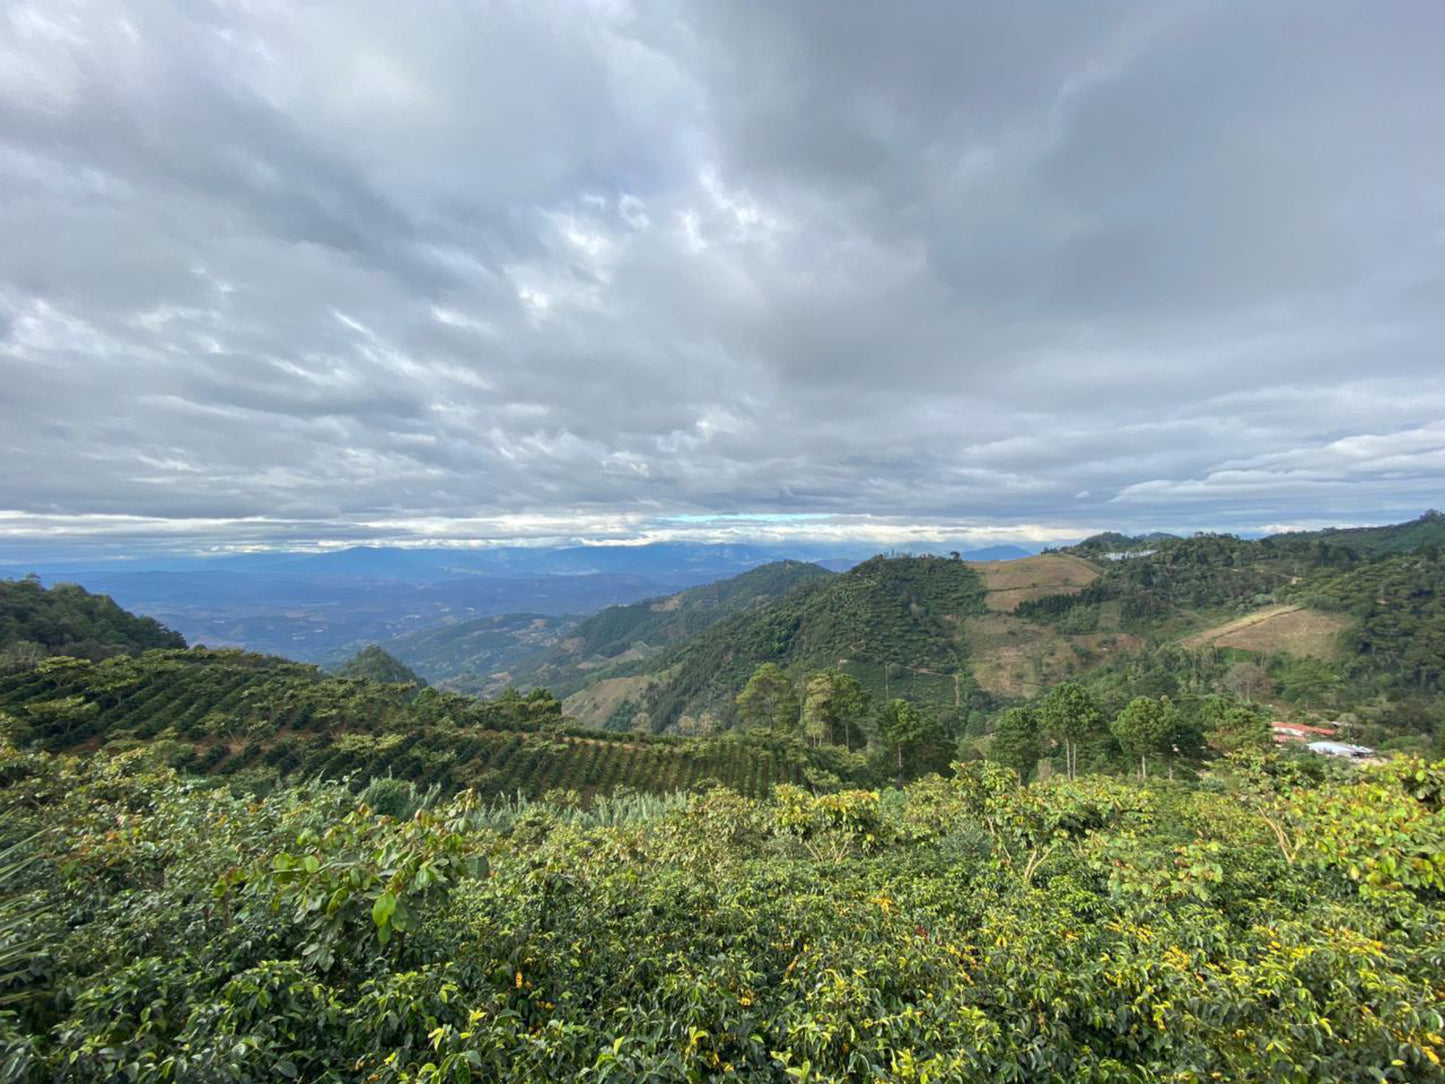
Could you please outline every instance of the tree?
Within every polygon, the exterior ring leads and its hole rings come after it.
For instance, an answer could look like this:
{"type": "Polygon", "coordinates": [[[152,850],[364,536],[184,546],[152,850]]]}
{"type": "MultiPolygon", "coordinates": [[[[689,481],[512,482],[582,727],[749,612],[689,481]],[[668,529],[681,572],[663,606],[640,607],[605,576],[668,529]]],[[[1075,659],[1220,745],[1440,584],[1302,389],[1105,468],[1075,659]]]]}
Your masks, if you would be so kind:
{"type": "Polygon", "coordinates": [[[1268,715],[1260,709],[1224,696],[1215,696],[1205,702],[1201,714],[1208,745],[1222,756],[1245,750],[1264,751],[1272,746],[1272,736],[1268,715]]]}
{"type": "Polygon", "coordinates": [[[815,747],[831,740],[836,716],[835,689],[833,678],[828,672],[814,674],[808,679],[801,716],[803,734],[807,741],[815,747]]]}
{"type": "Polygon", "coordinates": [[[782,669],[773,663],[765,663],[759,666],[736,699],[738,710],[745,722],[768,727],[783,732],[790,732],[796,728],[799,718],[799,705],[793,682],[782,669]]]}
{"type": "Polygon", "coordinates": [[[1115,719],[1111,729],[1127,754],[1138,758],[1141,778],[1147,778],[1147,760],[1150,755],[1168,758],[1172,765],[1179,714],[1167,697],[1157,699],[1138,697],[1131,701],[1115,719]]]}
{"type": "Polygon", "coordinates": [[[1232,664],[1221,679],[1221,686],[1232,695],[1248,703],[1256,699],[1269,696],[1273,692],[1274,683],[1263,666],[1257,663],[1243,661],[1232,664]]]}
{"type": "Polygon", "coordinates": [[[29,640],[19,640],[0,650],[0,674],[16,673],[35,669],[45,657],[45,651],[41,645],[29,640]]]}
{"type": "MultiPolygon", "coordinates": [[[[841,725],[843,731],[841,744],[846,748],[852,748],[854,728],[862,730],[862,723],[868,714],[871,698],[866,689],[851,675],[840,672],[832,672],[832,682],[835,725],[841,725]]],[[[835,733],[834,741],[838,741],[835,733]]]]}
{"type": "Polygon", "coordinates": [[[1066,771],[1069,779],[1075,778],[1077,767],[1077,750],[1079,741],[1098,732],[1103,722],[1103,715],[1093,696],[1082,686],[1076,683],[1068,682],[1056,686],[1041,702],[1037,710],[1044,733],[1064,747],[1066,771]]]}
{"type": "Polygon", "coordinates": [[[945,737],[942,727],[936,718],[909,701],[895,698],[883,708],[880,729],[896,762],[899,775],[924,769],[943,745],[945,737]]]}
{"type": "Polygon", "coordinates": [[[1031,712],[1022,708],[1013,708],[1003,714],[995,726],[993,737],[988,749],[988,759],[1013,769],[1022,781],[1027,782],[1037,765],[1041,752],[1038,718],[1031,712]]]}

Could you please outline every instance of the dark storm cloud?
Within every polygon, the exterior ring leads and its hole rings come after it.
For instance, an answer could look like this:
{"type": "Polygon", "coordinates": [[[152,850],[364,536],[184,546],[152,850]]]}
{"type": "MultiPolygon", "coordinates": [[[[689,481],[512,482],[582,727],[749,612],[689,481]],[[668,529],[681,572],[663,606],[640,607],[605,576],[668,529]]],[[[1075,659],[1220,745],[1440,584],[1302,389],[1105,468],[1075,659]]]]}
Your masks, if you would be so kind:
{"type": "Polygon", "coordinates": [[[960,532],[1052,538],[1109,526],[1234,527],[1404,517],[1437,500],[1445,474],[1445,154],[1442,14],[1436,4],[919,4],[819,3],[124,4],[51,1],[6,5],[0,25],[0,535],[266,540],[814,533],[882,541],[960,532]]]}

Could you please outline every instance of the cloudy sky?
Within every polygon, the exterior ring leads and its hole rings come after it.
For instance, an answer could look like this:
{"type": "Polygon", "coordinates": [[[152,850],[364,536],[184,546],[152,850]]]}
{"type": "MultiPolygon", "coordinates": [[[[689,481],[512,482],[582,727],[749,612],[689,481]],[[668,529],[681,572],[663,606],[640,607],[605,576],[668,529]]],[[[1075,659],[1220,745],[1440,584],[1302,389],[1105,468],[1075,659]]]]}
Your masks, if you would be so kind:
{"type": "Polygon", "coordinates": [[[353,539],[732,536],[1067,538],[1103,528],[1261,528],[1407,519],[1445,497],[1445,7],[1421,3],[778,3],[648,0],[365,2],[0,0],[0,536],[12,544],[95,538],[181,546],[353,539]]]}

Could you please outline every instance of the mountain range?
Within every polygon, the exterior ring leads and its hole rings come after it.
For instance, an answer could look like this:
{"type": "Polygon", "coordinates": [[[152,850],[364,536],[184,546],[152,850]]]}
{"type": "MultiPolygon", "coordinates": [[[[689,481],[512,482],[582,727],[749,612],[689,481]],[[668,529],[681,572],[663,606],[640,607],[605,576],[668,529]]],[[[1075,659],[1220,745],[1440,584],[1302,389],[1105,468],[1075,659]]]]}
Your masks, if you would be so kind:
{"type": "MultiPolygon", "coordinates": [[[[840,571],[869,556],[833,546],[774,546],[664,542],[639,545],[580,545],[549,547],[419,548],[358,546],[318,553],[249,553],[215,557],[151,557],[95,563],[76,557],[0,569],[0,576],[17,577],[35,571],[45,583],[72,582],[108,595],[127,608],[153,616],[195,643],[238,647],[331,665],[363,646],[457,622],[507,615],[504,626],[518,625],[515,614],[535,614],[560,627],[603,609],[723,579],[772,561],[807,557],[840,571]]],[[[971,552],[976,557],[1028,555],[1021,547],[1001,546],[971,552]]]]}

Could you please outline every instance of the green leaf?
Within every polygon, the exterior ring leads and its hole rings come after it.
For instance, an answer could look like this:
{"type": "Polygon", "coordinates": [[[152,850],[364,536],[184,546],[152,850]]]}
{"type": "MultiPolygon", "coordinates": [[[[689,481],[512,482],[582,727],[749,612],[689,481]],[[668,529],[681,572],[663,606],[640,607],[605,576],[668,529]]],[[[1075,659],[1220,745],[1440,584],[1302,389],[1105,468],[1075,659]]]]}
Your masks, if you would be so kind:
{"type": "Polygon", "coordinates": [[[372,911],[372,917],[375,924],[385,932],[396,909],[397,901],[395,895],[388,891],[383,893],[376,899],[372,911]]]}

